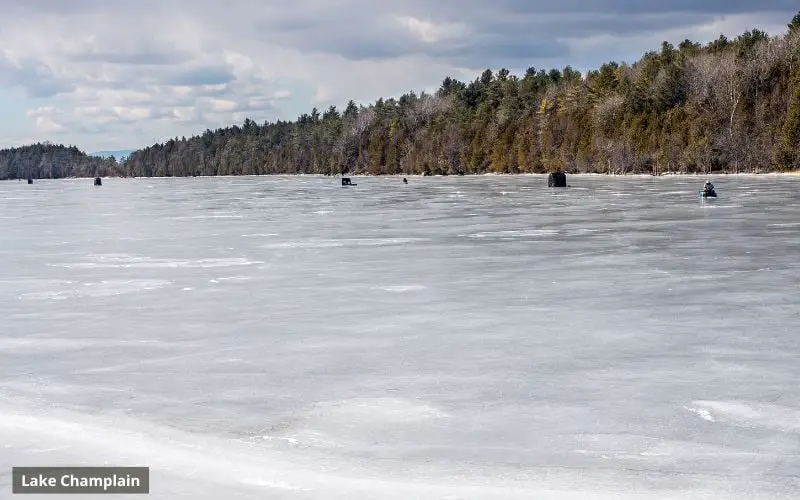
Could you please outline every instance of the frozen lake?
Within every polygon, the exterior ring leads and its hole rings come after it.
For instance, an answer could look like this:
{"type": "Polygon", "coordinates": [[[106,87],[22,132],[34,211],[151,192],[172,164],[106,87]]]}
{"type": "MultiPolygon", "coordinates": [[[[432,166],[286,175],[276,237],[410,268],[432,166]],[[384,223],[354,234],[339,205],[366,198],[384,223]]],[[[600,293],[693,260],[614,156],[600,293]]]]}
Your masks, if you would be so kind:
{"type": "Polygon", "coordinates": [[[359,186],[343,189],[335,177],[271,177],[160,179],[105,179],[102,187],[93,187],[91,179],[0,183],[0,498],[10,497],[11,466],[86,465],[150,466],[152,499],[703,499],[798,498],[800,486],[800,176],[712,176],[720,198],[705,201],[697,196],[703,177],[569,177],[570,189],[549,190],[545,176],[446,178],[353,178],[359,186]]]}

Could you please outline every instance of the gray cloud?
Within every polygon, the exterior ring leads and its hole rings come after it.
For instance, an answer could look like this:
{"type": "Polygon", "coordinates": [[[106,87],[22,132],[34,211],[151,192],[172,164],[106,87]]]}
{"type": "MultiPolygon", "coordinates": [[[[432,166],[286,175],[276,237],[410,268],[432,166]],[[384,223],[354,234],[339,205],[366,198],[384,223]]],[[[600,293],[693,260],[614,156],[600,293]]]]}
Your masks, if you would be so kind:
{"type": "Polygon", "coordinates": [[[235,75],[228,67],[214,66],[201,67],[182,69],[176,69],[173,74],[160,81],[169,85],[184,86],[220,85],[229,83],[237,80],[235,75]]]}
{"type": "MultiPolygon", "coordinates": [[[[616,13],[625,15],[630,14],[654,13],[652,14],[683,12],[704,13],[718,15],[769,11],[795,11],[799,8],[797,2],[793,0],[766,0],[756,3],[746,0],[672,0],[668,2],[657,0],[602,0],[590,3],[580,0],[560,0],[556,2],[552,2],[537,0],[530,1],[522,0],[493,0],[492,5],[493,9],[501,12],[534,14],[539,13],[616,13]]],[[[480,0],[466,0],[466,4],[478,4],[480,0]]],[[[456,5],[452,1],[443,4],[456,5]]]]}
{"type": "Polygon", "coordinates": [[[71,0],[67,1],[57,0],[3,0],[3,11],[26,12],[40,14],[53,14],[61,16],[78,15],[89,13],[106,12],[110,9],[117,13],[124,12],[134,12],[139,9],[151,9],[159,7],[157,0],[137,0],[137,2],[110,2],[106,0],[71,0]]]}
{"type": "Polygon", "coordinates": [[[422,40],[412,32],[404,29],[399,24],[392,26],[376,26],[353,31],[347,34],[331,33],[322,37],[323,26],[304,26],[294,25],[289,32],[276,31],[270,40],[274,43],[297,48],[304,51],[340,55],[352,60],[376,60],[410,56],[425,56],[456,65],[472,67],[505,61],[513,61],[521,59],[560,57],[569,54],[569,47],[564,43],[551,37],[531,34],[527,32],[498,29],[452,36],[441,35],[442,40],[428,41],[422,40]]]}
{"type": "Polygon", "coordinates": [[[607,34],[618,36],[649,34],[708,23],[725,14],[742,14],[772,11],[792,13],[800,7],[795,0],[766,0],[762,2],[677,0],[672,2],[641,0],[605,0],[588,3],[581,0],[492,0],[446,0],[432,3],[410,0],[390,7],[365,0],[345,2],[351,8],[344,8],[339,4],[326,6],[317,0],[300,0],[292,10],[274,12],[257,26],[264,38],[272,43],[295,47],[301,50],[341,55],[354,60],[380,59],[420,54],[457,65],[480,67],[495,65],[500,61],[512,64],[535,59],[560,59],[567,62],[570,55],[569,46],[562,40],[607,34]],[[427,43],[411,30],[400,25],[393,19],[404,16],[416,18],[433,26],[461,26],[460,31],[427,43]],[[312,10],[325,10],[317,15],[310,14],[312,10]]]}
{"type": "Polygon", "coordinates": [[[28,96],[32,98],[46,98],[55,96],[59,94],[69,92],[75,88],[72,82],[62,80],[56,77],[51,68],[42,62],[35,59],[27,58],[19,60],[13,60],[0,50],[0,82],[10,86],[23,88],[28,96]]]}
{"type": "MultiPolygon", "coordinates": [[[[535,59],[561,59],[566,63],[571,55],[569,46],[564,40],[607,34],[617,36],[648,34],[711,22],[720,15],[757,13],[766,11],[793,13],[799,8],[796,0],[765,0],[756,4],[739,0],[677,0],[670,2],[647,0],[601,0],[588,3],[582,0],[492,0],[444,0],[437,2],[417,0],[388,4],[364,0],[325,1],[321,0],[296,0],[290,3],[273,1],[230,0],[221,4],[210,0],[174,0],[166,7],[153,0],[146,0],[149,5],[136,4],[139,13],[152,9],[150,17],[165,16],[170,19],[183,9],[189,17],[205,23],[212,29],[227,30],[232,37],[248,37],[259,43],[267,43],[309,52],[338,55],[354,60],[376,60],[423,55],[442,62],[460,66],[479,67],[498,65],[494,61],[517,63],[535,59]],[[461,28],[426,42],[415,30],[401,25],[397,18],[412,17],[435,26],[455,26],[461,28]]],[[[75,58],[121,64],[177,64],[182,56],[167,47],[150,47],[145,50],[83,52],[75,58]]],[[[48,13],[123,12],[124,4],[89,0],[62,2],[55,0],[6,0],[18,8],[48,13]]]]}
{"type": "Polygon", "coordinates": [[[78,52],[70,55],[70,59],[79,62],[93,62],[126,65],[155,65],[157,66],[178,64],[186,60],[186,55],[179,52],[172,52],[165,50],[150,49],[139,51],[123,51],[119,50],[78,52]]]}
{"type": "Polygon", "coordinates": [[[448,59],[467,66],[478,64],[481,60],[494,67],[512,65],[522,60],[530,60],[560,58],[570,54],[568,45],[560,41],[553,39],[508,38],[493,34],[484,34],[464,45],[451,44],[441,48],[436,52],[437,57],[448,59]]]}

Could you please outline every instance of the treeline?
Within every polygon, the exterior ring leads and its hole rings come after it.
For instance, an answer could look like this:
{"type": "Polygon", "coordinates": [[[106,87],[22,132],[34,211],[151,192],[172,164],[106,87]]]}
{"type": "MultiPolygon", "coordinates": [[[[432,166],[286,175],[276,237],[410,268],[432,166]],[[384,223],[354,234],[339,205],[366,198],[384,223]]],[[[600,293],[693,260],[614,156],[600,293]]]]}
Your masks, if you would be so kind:
{"type": "Polygon", "coordinates": [[[260,124],[248,119],[242,124],[203,133],[190,138],[176,138],[135,152],[117,168],[122,176],[169,176],[301,173],[334,174],[346,173],[371,174],[542,173],[559,169],[571,172],[630,173],[695,172],[762,172],[800,169],[800,12],[783,35],[773,37],[755,28],[731,40],[723,36],[705,45],[686,40],[676,46],[666,42],[631,65],[611,61],[585,76],[569,67],[547,71],[530,68],[521,77],[504,70],[488,70],[468,84],[446,77],[435,95],[409,93],[397,99],[380,99],[368,106],[358,106],[352,101],[341,111],[333,106],[324,111],[315,109],[295,120],[260,124]]]}
{"type": "Polygon", "coordinates": [[[108,176],[124,175],[124,169],[112,159],[105,159],[89,156],[74,146],[68,147],[45,142],[22,147],[0,150],[0,180],[8,180],[32,178],[37,179],[73,177],[108,176]]]}

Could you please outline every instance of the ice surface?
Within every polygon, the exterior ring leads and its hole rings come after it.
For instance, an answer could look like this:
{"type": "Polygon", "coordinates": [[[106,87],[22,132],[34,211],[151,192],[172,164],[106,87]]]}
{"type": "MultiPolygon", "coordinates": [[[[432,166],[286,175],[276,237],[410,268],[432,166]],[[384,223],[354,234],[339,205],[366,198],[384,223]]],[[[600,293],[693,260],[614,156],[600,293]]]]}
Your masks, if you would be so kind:
{"type": "Polygon", "coordinates": [[[545,176],[429,178],[360,178],[357,187],[341,188],[337,179],[308,176],[166,179],[110,179],[97,189],[90,179],[0,183],[0,498],[10,497],[10,467],[44,465],[150,465],[153,499],[623,499],[800,498],[800,212],[800,178],[787,176],[714,176],[719,198],[705,201],[696,194],[704,178],[570,176],[568,189],[547,189],[545,176]]]}

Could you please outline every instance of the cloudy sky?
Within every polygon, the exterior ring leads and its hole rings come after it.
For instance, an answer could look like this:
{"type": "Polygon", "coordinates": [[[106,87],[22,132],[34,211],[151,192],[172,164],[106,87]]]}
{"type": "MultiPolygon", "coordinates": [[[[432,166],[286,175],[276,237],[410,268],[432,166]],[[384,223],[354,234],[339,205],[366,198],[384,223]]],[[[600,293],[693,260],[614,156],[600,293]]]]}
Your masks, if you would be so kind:
{"type": "Polygon", "coordinates": [[[731,37],[755,26],[772,34],[782,33],[800,6],[796,0],[657,0],[408,0],[391,2],[380,0],[135,0],[0,0],[0,148],[47,140],[76,145],[84,150],[133,149],[174,137],[240,122],[247,116],[257,121],[292,119],[316,106],[321,109],[333,104],[342,107],[350,98],[362,103],[412,90],[435,90],[445,75],[471,81],[482,69],[506,67],[517,73],[528,67],[591,69],[608,60],[636,60],[644,51],[657,48],[662,40],[711,40],[723,33],[731,37]]]}

